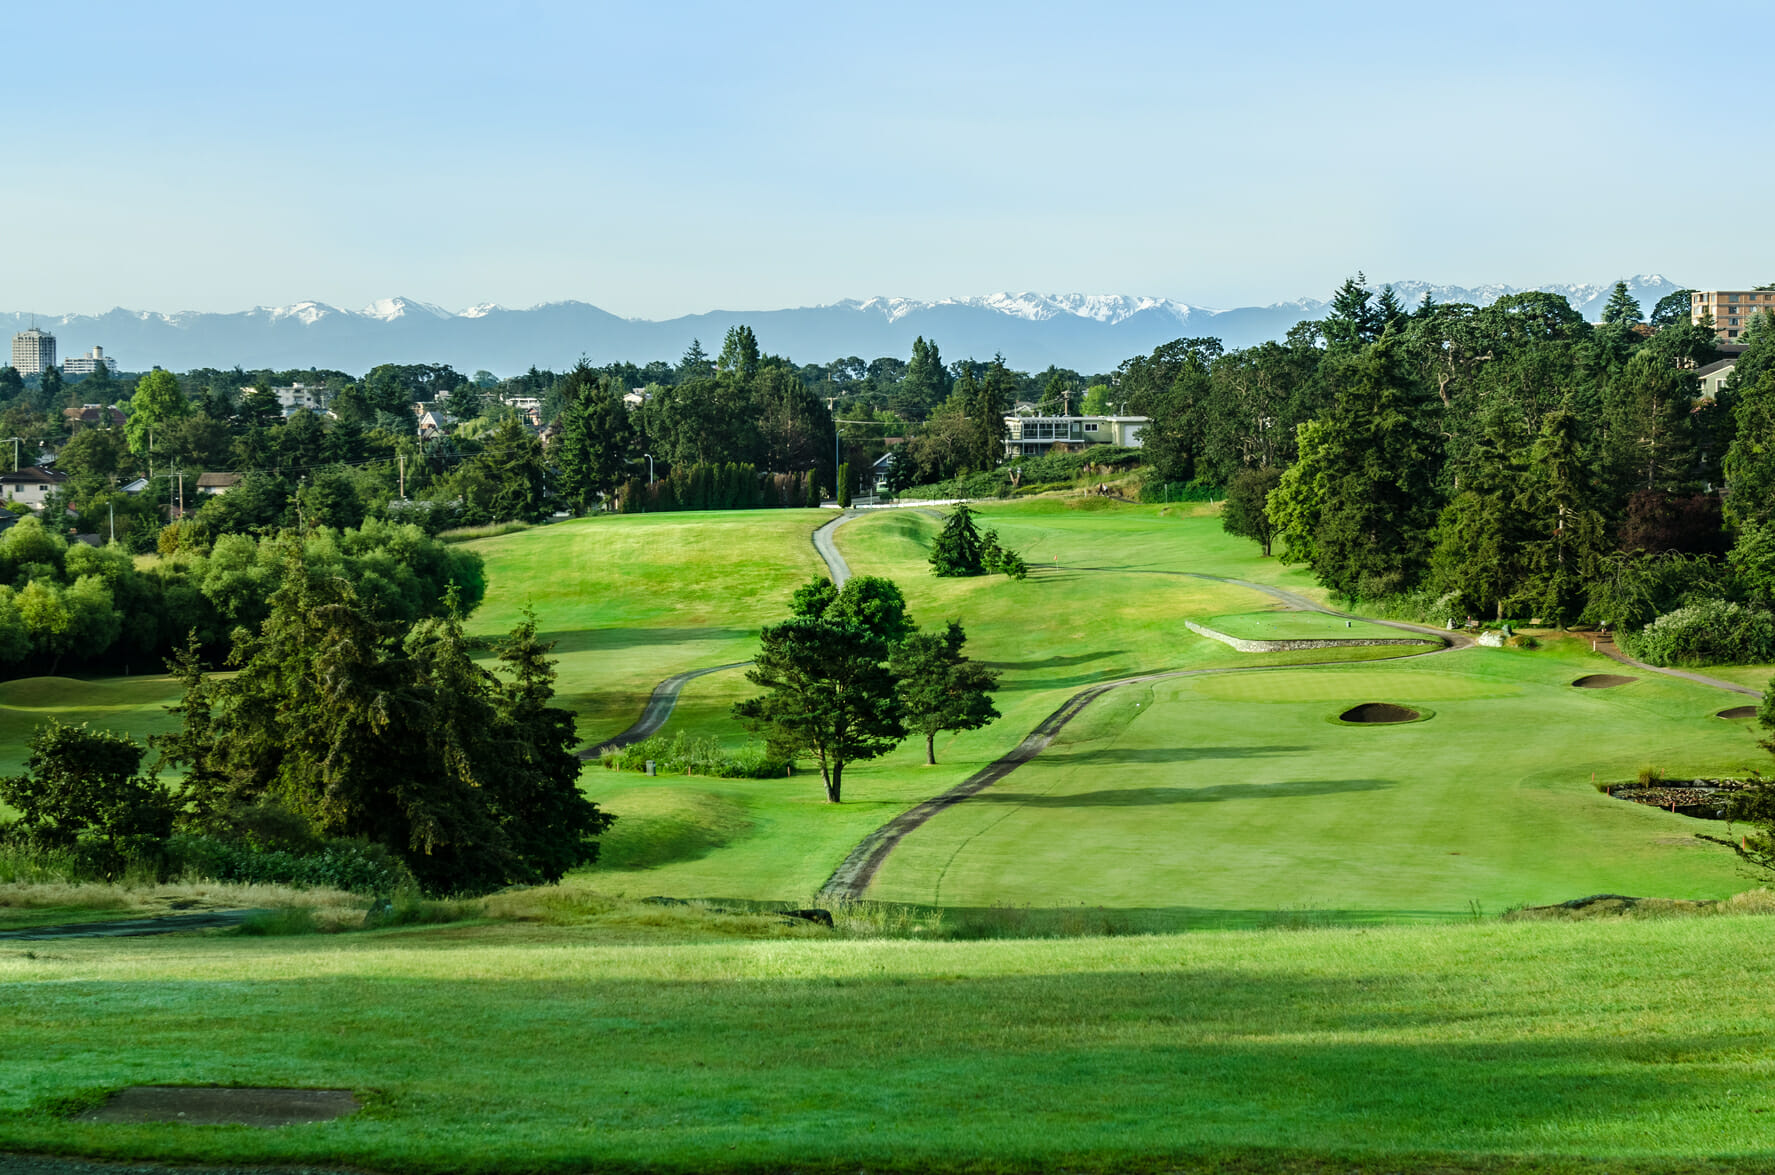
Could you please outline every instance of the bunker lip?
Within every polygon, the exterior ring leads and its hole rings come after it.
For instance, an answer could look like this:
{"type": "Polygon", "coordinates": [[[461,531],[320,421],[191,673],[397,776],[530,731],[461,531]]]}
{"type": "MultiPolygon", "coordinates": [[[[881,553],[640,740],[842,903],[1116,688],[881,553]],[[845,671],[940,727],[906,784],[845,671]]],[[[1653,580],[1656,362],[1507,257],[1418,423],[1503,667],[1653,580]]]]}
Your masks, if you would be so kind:
{"type": "Polygon", "coordinates": [[[1415,722],[1424,716],[1419,711],[1392,703],[1370,702],[1353,706],[1339,714],[1338,721],[1349,724],[1395,724],[1415,722]]]}
{"type": "Polygon", "coordinates": [[[1622,686],[1637,681],[1638,677],[1609,674],[1591,674],[1579,678],[1571,682],[1572,687],[1583,689],[1602,689],[1622,686]]]}
{"type": "Polygon", "coordinates": [[[1752,704],[1730,708],[1719,711],[1716,716],[1721,719],[1732,720],[1738,720],[1754,718],[1757,714],[1757,707],[1752,704]]]}
{"type": "Polygon", "coordinates": [[[214,1087],[147,1085],[121,1088],[102,1104],[77,1116],[77,1121],[123,1123],[175,1122],[198,1124],[243,1125],[267,1128],[329,1121],[355,1113],[362,1105],[349,1090],[264,1087],[214,1087]]]}

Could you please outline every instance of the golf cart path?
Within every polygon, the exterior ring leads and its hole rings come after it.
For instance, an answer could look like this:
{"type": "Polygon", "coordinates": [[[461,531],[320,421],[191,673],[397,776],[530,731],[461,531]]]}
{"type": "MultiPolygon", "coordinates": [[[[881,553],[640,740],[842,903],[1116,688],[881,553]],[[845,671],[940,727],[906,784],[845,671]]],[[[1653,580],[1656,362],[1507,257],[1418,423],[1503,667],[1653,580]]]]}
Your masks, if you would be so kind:
{"type": "Polygon", "coordinates": [[[750,665],[750,660],[686,671],[667,678],[654,688],[640,718],[635,723],[613,738],[579,752],[579,758],[586,760],[597,759],[606,754],[644,740],[659,730],[669,718],[684,686],[697,677],[750,665]]]}
{"type": "Polygon", "coordinates": [[[1598,653],[1622,664],[1650,672],[1666,675],[1760,699],[1763,691],[1724,680],[1688,671],[1651,665],[1628,655],[1619,649],[1611,635],[1601,635],[1596,638],[1595,649],[1598,653]]]}
{"type": "MultiPolygon", "coordinates": [[[[844,859],[818,892],[820,900],[858,900],[864,893],[889,855],[907,835],[942,811],[985,790],[1040,754],[1066,725],[1096,699],[1123,686],[1186,677],[1248,673],[1348,665],[1346,660],[1271,665],[1159,671],[1098,683],[1071,696],[1010,751],[955,786],[897,815],[864,838],[844,859]]],[[[1267,585],[1203,573],[1129,569],[1066,567],[1070,570],[1156,574],[1201,579],[1243,587],[1268,595],[1294,608],[1351,620],[1360,620],[1418,634],[1428,634],[1443,642],[1437,647],[1387,660],[1392,661],[1442,654],[1474,646],[1466,635],[1399,621],[1372,620],[1333,610],[1305,596],[1267,585]]],[[[854,514],[846,514],[814,531],[814,544],[838,583],[849,576],[849,568],[832,543],[832,533],[854,514]]]]}

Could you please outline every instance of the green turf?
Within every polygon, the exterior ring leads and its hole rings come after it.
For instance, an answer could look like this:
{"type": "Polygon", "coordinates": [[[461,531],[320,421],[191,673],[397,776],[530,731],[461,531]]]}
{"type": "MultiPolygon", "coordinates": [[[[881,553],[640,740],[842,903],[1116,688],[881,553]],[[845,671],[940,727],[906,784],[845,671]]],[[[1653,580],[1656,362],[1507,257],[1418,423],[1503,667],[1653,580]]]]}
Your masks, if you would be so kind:
{"type": "Polygon", "coordinates": [[[1692,837],[1719,826],[1607,798],[1590,781],[1631,779],[1647,763],[1674,775],[1744,775],[1768,762],[1742,724],[1719,722],[1720,691],[1656,676],[1616,690],[1577,690],[1568,682],[1599,667],[1569,646],[1541,651],[1468,649],[1387,665],[1177,679],[1112,695],[1098,703],[1048,752],[972,802],[950,809],[909,837],[889,860],[870,895],[886,900],[954,904],[1104,905],[1171,909],[1184,924],[1248,920],[1276,907],[1313,908],[1352,917],[1444,917],[1607,892],[1670,897],[1718,897],[1744,888],[1733,857],[1692,837]],[[1344,708],[1369,701],[1396,703],[1432,716],[1410,725],[1352,727],[1332,721],[1344,708]]]}
{"type": "Polygon", "coordinates": [[[591,517],[468,543],[486,562],[489,591],[468,625],[472,633],[491,636],[510,630],[526,605],[536,611],[541,632],[556,643],[558,703],[580,714],[582,735],[589,743],[617,734],[638,718],[655,683],[686,669],[746,660],[754,653],[759,626],[780,616],[794,587],[823,568],[808,536],[830,514],[808,510],[766,510],[591,517]]]}
{"type": "Polygon", "coordinates": [[[865,941],[613,945],[566,929],[471,927],[290,939],[205,938],[61,943],[0,954],[0,1150],[49,1149],[117,1157],[342,1164],[392,1171],[1175,1170],[1200,1157],[1234,1171],[1583,1170],[1697,1169],[1709,1157],[1750,1172],[1775,1161],[1775,1039],[1768,1030],[1767,918],[1718,918],[1654,922],[1546,923],[973,943],[865,941]],[[340,1122],[283,1128],[85,1124],[54,1111],[118,1086],[147,1083],[344,1087],[361,1092],[367,1108],[340,1122]]]}
{"type": "Polygon", "coordinates": [[[139,740],[177,728],[177,723],[164,710],[180,697],[177,681],[163,674],[91,679],[36,677],[0,682],[0,776],[20,773],[35,728],[53,718],[72,725],[88,721],[93,727],[129,733],[139,740]]]}
{"type": "MultiPolygon", "coordinates": [[[[723,831],[695,850],[645,859],[620,855],[575,881],[625,896],[659,895],[808,901],[856,842],[898,812],[961,781],[1002,754],[1076,691],[1101,681],[1180,667],[1226,667],[1395,656],[1402,650],[1362,649],[1246,655],[1187,630],[1186,620],[1261,607],[1267,597],[1246,587],[1174,573],[1193,559],[1188,548],[1205,547],[1218,573],[1261,580],[1292,575],[1228,545],[1213,519],[1124,506],[1116,513],[1075,511],[1040,502],[985,508],[982,517],[1004,535],[1062,553],[1062,569],[1034,566],[1028,578],[937,579],[929,574],[925,552],[940,522],[920,511],[883,512],[859,518],[842,526],[837,539],[854,573],[887,575],[902,586],[915,619],[929,627],[953,616],[965,622],[970,652],[1003,674],[996,700],[1004,718],[983,730],[939,738],[937,767],[924,766],[922,745],[914,739],[889,756],[847,768],[844,805],[826,805],[813,776],[760,781],[656,778],[591,770],[584,778],[586,789],[614,814],[653,820],[662,789],[703,792],[746,814],[743,831],[723,831]],[[1085,570],[1071,563],[1101,561],[1104,525],[1119,531],[1113,545],[1142,560],[1142,568],[1085,570]]],[[[730,705],[753,690],[738,670],[689,682],[665,734],[683,730],[737,744],[748,737],[729,716],[730,705]]]]}

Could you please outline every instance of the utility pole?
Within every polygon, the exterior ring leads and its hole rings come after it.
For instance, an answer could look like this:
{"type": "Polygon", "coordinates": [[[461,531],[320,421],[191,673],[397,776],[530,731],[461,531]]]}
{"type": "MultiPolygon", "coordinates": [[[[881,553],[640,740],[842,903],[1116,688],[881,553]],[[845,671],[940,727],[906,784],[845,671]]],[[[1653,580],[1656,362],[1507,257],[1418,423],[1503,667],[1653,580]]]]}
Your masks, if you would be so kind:
{"type": "Polygon", "coordinates": [[[404,451],[397,455],[399,471],[400,497],[403,504],[406,500],[404,484],[404,451]]]}
{"type": "Polygon", "coordinates": [[[10,438],[14,445],[14,468],[13,472],[17,473],[20,467],[19,462],[19,446],[23,438],[14,436],[14,438],[10,438]]]}
{"type": "Polygon", "coordinates": [[[840,445],[839,424],[835,409],[836,397],[829,397],[829,412],[832,416],[834,424],[834,467],[833,498],[835,503],[839,501],[841,496],[838,484],[840,473],[840,445]]]}
{"type": "Polygon", "coordinates": [[[110,544],[115,546],[115,526],[114,501],[108,501],[109,524],[110,536],[110,544]]]}

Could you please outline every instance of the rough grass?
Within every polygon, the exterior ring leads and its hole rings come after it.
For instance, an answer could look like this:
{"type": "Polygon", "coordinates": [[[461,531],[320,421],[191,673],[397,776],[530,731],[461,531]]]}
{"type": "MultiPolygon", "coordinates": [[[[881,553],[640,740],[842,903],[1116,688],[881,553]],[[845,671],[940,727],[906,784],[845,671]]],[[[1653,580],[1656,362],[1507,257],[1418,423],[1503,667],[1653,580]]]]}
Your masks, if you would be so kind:
{"type": "Polygon", "coordinates": [[[1775,1158],[1764,917],[1370,928],[966,943],[844,940],[814,929],[756,941],[629,942],[579,927],[466,925],[353,934],[72,942],[30,952],[0,949],[0,1150],[50,1150],[114,1157],[362,1166],[387,1171],[646,1170],[673,1172],[895,1170],[1068,1171],[1761,1170],[1775,1158]],[[336,1122],[283,1130],[77,1123],[55,1112],[105,1089],[139,1083],[292,1085],[357,1089],[368,1108],[336,1122]]]}

